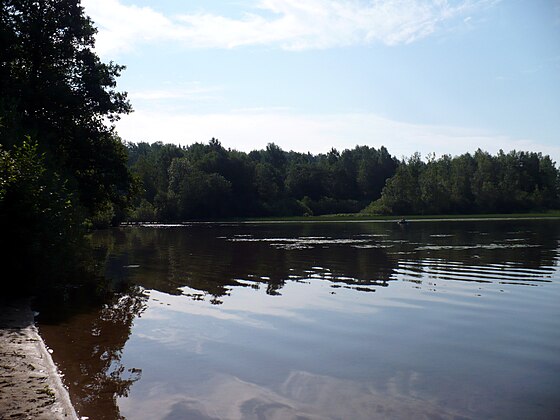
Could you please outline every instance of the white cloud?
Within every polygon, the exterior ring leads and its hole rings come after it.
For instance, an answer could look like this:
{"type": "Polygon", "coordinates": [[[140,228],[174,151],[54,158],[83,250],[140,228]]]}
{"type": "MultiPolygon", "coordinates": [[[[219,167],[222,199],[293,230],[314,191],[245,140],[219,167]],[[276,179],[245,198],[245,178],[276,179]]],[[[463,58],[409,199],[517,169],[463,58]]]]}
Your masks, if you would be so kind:
{"type": "Polygon", "coordinates": [[[199,102],[204,101],[215,101],[220,100],[223,90],[220,86],[205,86],[199,83],[194,82],[186,86],[179,86],[159,88],[155,89],[135,90],[129,92],[128,97],[133,100],[148,101],[163,101],[172,100],[195,101],[199,102]]]}
{"type": "Polygon", "coordinates": [[[167,16],[151,8],[124,5],[118,0],[84,0],[83,5],[98,27],[97,46],[98,52],[103,55],[129,51],[139,44],[160,41],[174,41],[191,48],[232,48],[251,45],[271,45],[290,50],[320,49],[378,42],[388,45],[410,43],[434,33],[439,26],[457,18],[457,25],[472,11],[493,0],[463,0],[455,3],[444,0],[373,0],[368,2],[357,0],[342,1],[338,0],[257,0],[238,18],[204,12],[167,16]]]}
{"type": "Polygon", "coordinates": [[[124,116],[117,126],[118,131],[122,138],[128,141],[159,141],[186,144],[197,142],[206,142],[213,137],[219,138],[224,146],[243,151],[265,148],[267,143],[274,142],[284,149],[302,152],[323,153],[334,147],[341,150],[361,145],[377,147],[384,145],[396,157],[409,156],[418,150],[424,157],[429,153],[458,155],[467,152],[473,152],[478,148],[494,153],[501,149],[505,151],[515,150],[536,151],[548,154],[560,164],[560,146],[552,146],[529,139],[514,139],[504,135],[459,127],[416,124],[401,122],[366,113],[321,115],[298,115],[288,111],[270,110],[250,110],[227,113],[198,115],[148,111],[141,109],[130,115],[124,116]]]}
{"type": "Polygon", "coordinates": [[[82,0],[86,12],[93,20],[99,31],[96,38],[96,48],[100,54],[121,52],[130,50],[135,44],[170,38],[174,34],[177,28],[168,18],[148,7],[126,6],[121,4],[119,0],[82,0]]]}

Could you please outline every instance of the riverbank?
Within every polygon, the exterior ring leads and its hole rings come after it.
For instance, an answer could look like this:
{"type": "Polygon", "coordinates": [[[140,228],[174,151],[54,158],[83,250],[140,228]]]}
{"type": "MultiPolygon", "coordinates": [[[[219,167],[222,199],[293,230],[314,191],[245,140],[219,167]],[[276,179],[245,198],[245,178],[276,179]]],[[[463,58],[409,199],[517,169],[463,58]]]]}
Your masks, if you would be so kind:
{"type": "Polygon", "coordinates": [[[11,301],[0,300],[0,418],[35,419],[78,419],[77,415],[72,405],[67,391],[63,384],[50,354],[39,334],[34,322],[34,317],[30,307],[29,299],[19,299],[11,301]]]}
{"type": "Polygon", "coordinates": [[[520,220],[543,219],[560,219],[560,210],[554,210],[543,212],[491,214],[457,214],[435,215],[372,215],[360,213],[337,214],[314,216],[298,216],[239,218],[215,219],[183,221],[129,221],[120,223],[124,226],[147,225],[179,225],[191,223],[206,223],[210,222],[225,223],[244,223],[305,222],[393,222],[401,220],[403,217],[408,221],[454,221],[477,220],[520,220]]]}
{"type": "Polygon", "coordinates": [[[337,214],[314,216],[273,217],[253,218],[245,218],[235,219],[235,221],[257,222],[294,221],[351,221],[361,221],[365,222],[372,221],[391,222],[400,220],[404,217],[407,221],[442,221],[447,220],[452,221],[475,220],[486,220],[490,219],[501,220],[551,219],[560,219],[560,209],[554,211],[522,213],[484,214],[456,214],[434,215],[409,215],[405,216],[399,215],[375,215],[359,213],[337,214]]]}

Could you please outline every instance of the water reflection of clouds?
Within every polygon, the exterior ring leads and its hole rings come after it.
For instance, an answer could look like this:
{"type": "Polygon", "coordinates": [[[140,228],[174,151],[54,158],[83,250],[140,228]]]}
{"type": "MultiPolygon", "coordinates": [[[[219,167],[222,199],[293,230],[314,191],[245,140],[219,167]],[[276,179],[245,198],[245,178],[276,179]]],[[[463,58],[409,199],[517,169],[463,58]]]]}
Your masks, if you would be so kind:
{"type": "MultiPolygon", "coordinates": [[[[300,322],[313,322],[307,317],[303,317],[301,313],[302,308],[309,312],[313,310],[362,314],[375,314],[379,309],[372,305],[366,294],[355,296],[350,289],[335,289],[337,296],[333,297],[333,288],[331,282],[314,281],[319,279],[310,279],[311,281],[294,281],[287,284],[282,290],[282,298],[266,294],[261,290],[248,287],[237,287],[221,305],[213,305],[210,301],[201,299],[193,300],[184,295],[170,295],[154,290],[150,291],[149,309],[143,314],[141,318],[157,321],[162,321],[175,317],[179,314],[207,317],[249,325],[258,328],[272,328],[271,324],[263,318],[268,317],[296,319],[300,322]]],[[[189,289],[184,286],[183,290],[188,294],[189,289]]]]}
{"type": "MultiPolygon", "coordinates": [[[[158,320],[158,321],[171,319],[178,313],[200,316],[212,317],[221,320],[225,320],[242,322],[246,322],[242,317],[234,313],[229,312],[210,304],[196,304],[193,300],[181,295],[170,295],[152,290],[150,293],[151,298],[149,302],[149,309],[141,316],[145,319],[158,320]]],[[[256,323],[253,323],[253,326],[260,326],[256,323]]]]}
{"type": "Polygon", "coordinates": [[[337,419],[341,418],[362,419],[452,418],[470,413],[449,410],[434,400],[420,398],[419,384],[421,376],[415,371],[401,371],[388,378],[383,385],[375,387],[370,383],[338,378],[304,371],[291,371],[281,384],[269,388],[242,379],[233,375],[218,373],[211,374],[204,381],[193,384],[175,384],[153,383],[148,387],[137,387],[128,399],[119,400],[121,411],[127,418],[144,419],[174,419],[178,418],[201,419],[250,419],[254,418],[279,419],[337,419]]]}
{"type": "MultiPolygon", "coordinates": [[[[170,295],[152,290],[149,294],[148,308],[135,323],[135,337],[142,340],[149,340],[170,348],[179,348],[183,351],[200,354],[209,343],[225,342],[229,329],[235,329],[237,325],[260,330],[282,330],[285,326],[285,322],[295,322],[301,325],[309,325],[309,329],[321,323],[326,312],[334,314],[339,313],[346,316],[351,313],[369,316],[378,313],[381,307],[372,304],[366,293],[357,295],[351,290],[336,289],[337,297],[332,296],[328,282],[293,282],[286,285],[281,298],[268,295],[250,288],[239,288],[221,305],[214,305],[207,301],[194,301],[182,295],[170,295]],[[210,318],[218,322],[211,321],[213,328],[208,328],[210,318]]],[[[394,301],[390,305],[396,307],[414,307],[410,303],[394,301]]]]}
{"type": "Polygon", "coordinates": [[[350,293],[350,289],[336,289],[337,297],[333,298],[333,280],[330,275],[325,278],[315,276],[311,273],[307,273],[307,276],[297,276],[298,278],[286,283],[281,292],[281,297],[265,294],[262,290],[245,287],[235,289],[235,293],[231,293],[219,308],[224,311],[232,311],[236,314],[244,314],[248,316],[262,315],[289,318],[306,319],[301,317],[301,310],[311,311],[316,310],[327,310],[332,312],[353,313],[374,313],[378,311],[371,303],[371,298],[364,294],[357,296],[350,293]]]}

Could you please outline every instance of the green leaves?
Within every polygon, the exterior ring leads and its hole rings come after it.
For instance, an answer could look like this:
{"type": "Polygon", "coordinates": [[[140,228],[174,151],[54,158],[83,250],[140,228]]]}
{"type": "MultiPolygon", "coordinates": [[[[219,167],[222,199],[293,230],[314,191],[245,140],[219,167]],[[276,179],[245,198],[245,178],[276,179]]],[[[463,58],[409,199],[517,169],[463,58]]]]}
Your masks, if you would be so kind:
{"type": "Polygon", "coordinates": [[[111,62],[103,64],[93,49],[96,30],[78,0],[2,0],[0,5],[0,149],[0,227],[12,246],[2,257],[6,259],[2,266],[20,276],[36,280],[47,278],[58,280],[64,278],[64,271],[80,258],[78,250],[87,223],[106,225],[123,219],[135,188],[135,183],[126,165],[126,152],[112,125],[122,114],[132,111],[126,95],[116,90],[116,80],[124,67],[111,62]]]}
{"type": "MultiPolygon", "coordinates": [[[[0,150],[0,229],[8,240],[10,246],[3,250],[2,257],[3,261],[2,266],[7,273],[18,273],[27,280],[20,284],[3,284],[8,288],[13,287],[34,289],[40,285],[34,281],[50,278],[62,279],[64,270],[72,266],[71,261],[76,252],[82,237],[82,218],[73,196],[67,187],[66,183],[58,174],[47,167],[45,154],[40,152],[37,142],[27,138],[10,151],[0,150]]],[[[7,275],[4,281],[11,282],[12,278],[7,275]]]]}
{"type": "Polygon", "coordinates": [[[137,200],[133,217],[138,221],[140,216],[160,220],[179,220],[223,217],[280,216],[357,212],[372,199],[379,197],[386,180],[394,174],[397,162],[385,148],[376,149],[364,146],[340,153],[333,149],[328,155],[315,155],[284,151],[272,142],[264,149],[246,153],[224,149],[216,138],[206,144],[197,143],[183,148],[169,144],[151,143],[128,144],[130,168],[143,185],[143,197],[137,200]]]}
{"type": "Polygon", "coordinates": [[[560,173],[547,155],[543,157],[540,153],[511,151],[507,154],[501,151],[495,157],[478,149],[474,155],[466,154],[452,158],[445,155],[438,159],[432,155],[425,164],[418,154],[401,163],[394,177],[388,181],[376,209],[395,214],[498,213],[553,209],[560,205],[560,199],[558,177],[560,173]]]}
{"type": "Polygon", "coordinates": [[[121,114],[132,112],[125,93],[116,91],[116,80],[125,67],[112,62],[103,64],[93,50],[95,29],[77,0],[7,0],[0,3],[0,93],[0,114],[5,120],[0,132],[3,144],[8,147],[19,144],[24,136],[30,135],[40,143],[47,165],[69,181],[82,205],[90,215],[98,213],[110,202],[119,214],[127,207],[131,192],[131,179],[126,167],[126,153],[112,126],[121,114]]]}

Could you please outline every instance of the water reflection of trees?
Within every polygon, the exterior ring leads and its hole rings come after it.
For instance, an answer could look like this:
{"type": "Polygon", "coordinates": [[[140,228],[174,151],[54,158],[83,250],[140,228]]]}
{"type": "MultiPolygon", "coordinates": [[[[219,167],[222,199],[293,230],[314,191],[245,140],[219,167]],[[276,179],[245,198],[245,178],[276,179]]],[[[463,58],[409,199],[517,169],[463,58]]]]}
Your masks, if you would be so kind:
{"type": "Polygon", "coordinates": [[[372,290],[372,287],[387,286],[396,276],[398,266],[404,262],[416,263],[427,260],[451,261],[480,266],[509,263],[528,268],[552,267],[557,259],[557,241],[560,225],[555,221],[494,221],[490,222],[468,222],[412,223],[405,227],[392,223],[352,224],[293,224],[233,225],[201,224],[175,228],[126,228],[96,235],[95,241],[110,248],[106,271],[108,277],[130,279],[148,289],[153,289],[172,294],[186,293],[199,300],[207,293],[214,297],[213,302],[217,303],[235,286],[265,286],[266,293],[279,295],[287,280],[322,279],[361,290],[372,290]],[[289,238],[326,238],[325,244],[319,240],[306,247],[304,240],[294,244],[289,242],[289,238]],[[338,240],[356,239],[357,243],[337,243],[338,240]]]}
{"type": "Polygon", "coordinates": [[[407,237],[409,241],[401,247],[405,250],[399,260],[399,271],[403,280],[421,284],[427,281],[428,286],[435,291],[436,280],[533,286],[549,282],[558,262],[558,240],[560,233],[560,222],[552,220],[505,220],[495,221],[443,222],[436,224],[422,224],[398,233],[407,237]]]}
{"type": "Polygon", "coordinates": [[[511,263],[523,268],[537,269],[555,266],[558,256],[558,241],[560,234],[560,223],[555,220],[520,220],[510,221],[498,221],[442,222],[436,225],[434,223],[408,227],[405,232],[401,231],[397,237],[405,239],[415,246],[403,245],[408,251],[416,250],[412,258],[418,260],[430,258],[471,263],[475,265],[490,265],[511,263]]]}
{"type": "Polygon", "coordinates": [[[133,383],[141,377],[141,370],[124,366],[121,362],[122,351],[130,335],[134,318],[140,315],[145,308],[146,297],[139,286],[135,286],[123,293],[115,294],[106,304],[99,306],[92,306],[56,323],[43,322],[40,326],[40,332],[48,346],[54,350],[53,359],[65,377],[72,401],[80,416],[98,419],[117,419],[122,418],[116,401],[118,397],[126,397],[133,383]]]}
{"type": "MultiPolygon", "coordinates": [[[[264,285],[268,294],[279,294],[286,281],[314,278],[356,286],[386,286],[392,277],[397,262],[382,248],[360,248],[364,239],[363,227],[349,231],[337,229],[311,229],[306,224],[290,229],[253,228],[210,225],[197,225],[183,228],[160,229],[154,228],[129,228],[99,235],[96,239],[99,243],[110,243],[112,255],[107,264],[106,275],[110,277],[128,278],[148,289],[154,289],[173,294],[183,293],[180,288],[185,287],[218,297],[226,296],[232,287],[248,284],[264,285]],[[318,244],[300,249],[287,249],[280,243],[270,242],[271,238],[318,238],[328,238],[325,244],[318,244]],[[356,237],[356,244],[340,244],[336,241],[349,235],[356,237]],[[250,231],[254,234],[250,240],[240,240],[243,233],[250,231]]],[[[369,238],[367,243],[380,245],[378,241],[369,238]]]]}

